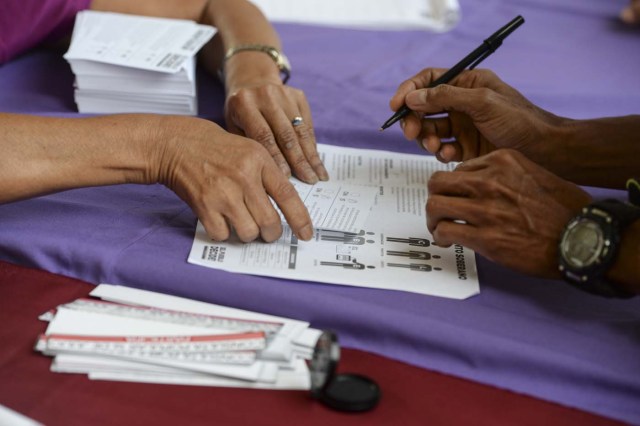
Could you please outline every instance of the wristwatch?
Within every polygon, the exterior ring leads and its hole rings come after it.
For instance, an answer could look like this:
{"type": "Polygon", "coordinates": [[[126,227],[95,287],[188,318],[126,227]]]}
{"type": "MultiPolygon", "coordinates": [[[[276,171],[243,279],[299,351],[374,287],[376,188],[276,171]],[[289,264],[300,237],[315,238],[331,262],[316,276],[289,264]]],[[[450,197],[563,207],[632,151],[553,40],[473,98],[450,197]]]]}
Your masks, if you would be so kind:
{"type": "Polygon", "coordinates": [[[566,281],[583,290],[593,294],[608,297],[630,297],[633,295],[618,288],[613,284],[605,280],[604,276],[614,263],[616,259],[623,230],[640,217],[640,208],[617,200],[610,199],[602,201],[595,202],[586,207],[566,225],[559,243],[559,269],[566,281]]]}
{"type": "MultiPolygon", "coordinates": [[[[256,44],[242,44],[228,49],[223,59],[223,63],[236,54],[243,51],[256,51],[265,53],[271,57],[275,63],[283,79],[283,84],[286,84],[291,74],[291,67],[288,59],[281,51],[274,47],[266,45],[256,44]]],[[[221,80],[223,76],[223,71],[221,67],[220,74],[221,80]]]]}

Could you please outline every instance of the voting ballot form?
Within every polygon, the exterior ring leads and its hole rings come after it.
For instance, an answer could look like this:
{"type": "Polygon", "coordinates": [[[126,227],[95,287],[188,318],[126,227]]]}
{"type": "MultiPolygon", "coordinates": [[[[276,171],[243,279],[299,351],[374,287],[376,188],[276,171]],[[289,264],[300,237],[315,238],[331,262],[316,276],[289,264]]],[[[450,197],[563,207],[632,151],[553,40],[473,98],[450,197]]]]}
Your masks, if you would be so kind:
{"type": "Polygon", "coordinates": [[[311,359],[314,347],[322,332],[312,328],[305,322],[212,304],[128,287],[100,284],[91,293],[92,298],[81,298],[57,307],[39,318],[49,322],[46,332],[37,339],[35,350],[54,358],[51,368],[54,372],[87,374],[91,379],[157,383],[273,389],[309,390],[311,385],[307,360],[311,359]]]}
{"type": "Polygon", "coordinates": [[[464,299],[479,293],[479,286],[474,252],[457,244],[447,248],[436,246],[426,227],[427,180],[437,170],[452,170],[454,165],[441,163],[431,156],[319,145],[318,149],[331,178],[330,183],[320,183],[310,188],[296,187],[314,217],[315,235],[311,241],[299,241],[285,223],[282,238],[272,243],[261,242],[243,243],[234,237],[224,242],[216,242],[209,239],[201,223],[198,224],[188,261],[193,264],[234,272],[316,282],[412,292],[456,299],[464,299]],[[327,200],[322,214],[316,212],[318,205],[311,206],[310,200],[327,200]],[[375,194],[371,206],[369,202],[371,191],[375,194]]]}

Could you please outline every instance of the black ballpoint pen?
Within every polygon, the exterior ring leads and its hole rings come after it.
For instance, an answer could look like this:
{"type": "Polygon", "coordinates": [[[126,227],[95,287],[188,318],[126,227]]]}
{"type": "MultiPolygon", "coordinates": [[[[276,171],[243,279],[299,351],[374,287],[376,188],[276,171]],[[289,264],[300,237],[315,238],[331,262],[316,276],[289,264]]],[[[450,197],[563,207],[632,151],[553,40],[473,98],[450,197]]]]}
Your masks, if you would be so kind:
{"type": "MultiPolygon", "coordinates": [[[[502,44],[503,40],[517,28],[525,22],[523,17],[519,15],[484,41],[481,45],[437,79],[432,82],[427,88],[431,88],[450,81],[468,67],[472,70],[498,48],[502,44]]],[[[404,105],[394,113],[380,128],[381,131],[389,127],[401,119],[408,115],[411,111],[406,105],[404,105]]]]}

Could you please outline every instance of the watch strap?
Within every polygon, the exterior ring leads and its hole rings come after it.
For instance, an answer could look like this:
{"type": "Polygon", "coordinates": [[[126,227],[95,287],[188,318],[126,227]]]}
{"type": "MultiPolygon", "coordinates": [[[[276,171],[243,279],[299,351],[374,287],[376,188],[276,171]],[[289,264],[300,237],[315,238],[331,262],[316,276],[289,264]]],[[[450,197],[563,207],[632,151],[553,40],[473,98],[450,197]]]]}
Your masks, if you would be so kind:
{"type": "Polygon", "coordinates": [[[628,193],[628,201],[633,205],[640,207],[640,180],[635,178],[627,179],[626,186],[628,193]]]}

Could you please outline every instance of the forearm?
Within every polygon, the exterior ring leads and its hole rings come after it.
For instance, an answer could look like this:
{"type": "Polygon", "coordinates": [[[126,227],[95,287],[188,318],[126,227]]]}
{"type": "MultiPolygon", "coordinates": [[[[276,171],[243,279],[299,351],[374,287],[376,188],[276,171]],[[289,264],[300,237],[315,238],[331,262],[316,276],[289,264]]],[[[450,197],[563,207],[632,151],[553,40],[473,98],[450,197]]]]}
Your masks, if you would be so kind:
{"type": "Polygon", "coordinates": [[[280,49],[281,45],[278,35],[259,9],[249,2],[244,0],[209,0],[202,22],[212,25],[218,29],[216,37],[202,49],[200,56],[201,62],[209,72],[215,73],[224,66],[225,86],[229,94],[242,87],[249,87],[267,82],[275,84],[281,84],[279,72],[272,59],[266,53],[253,51],[240,51],[223,64],[223,58],[226,51],[230,48],[245,44],[257,44],[270,46],[280,49]]]}
{"type": "Polygon", "coordinates": [[[552,171],[569,180],[582,185],[617,188],[623,188],[627,179],[640,176],[640,115],[586,120],[567,120],[554,131],[553,142],[548,145],[550,152],[545,157],[545,166],[552,171]]]}
{"type": "Polygon", "coordinates": [[[607,278],[618,285],[622,288],[632,293],[640,294],[640,220],[637,220],[630,226],[624,232],[616,261],[611,269],[607,272],[607,278]]]}
{"type": "Polygon", "coordinates": [[[123,115],[89,118],[57,118],[7,114],[0,114],[0,203],[8,202],[73,188],[128,183],[149,183],[157,178],[150,171],[153,135],[158,127],[157,118],[147,115],[123,115]]]}

